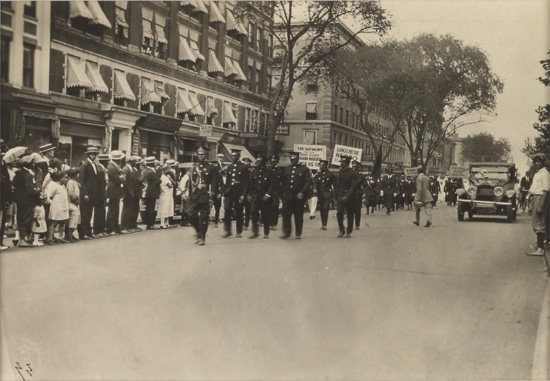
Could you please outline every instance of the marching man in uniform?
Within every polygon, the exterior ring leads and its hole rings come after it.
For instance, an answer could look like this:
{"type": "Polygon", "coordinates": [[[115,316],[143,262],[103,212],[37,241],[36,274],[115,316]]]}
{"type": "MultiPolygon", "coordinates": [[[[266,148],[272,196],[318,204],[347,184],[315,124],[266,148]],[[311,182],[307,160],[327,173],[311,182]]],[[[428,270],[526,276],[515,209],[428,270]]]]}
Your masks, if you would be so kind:
{"type": "Polygon", "coordinates": [[[334,197],[337,179],[335,174],[328,170],[328,160],[320,160],[320,170],[315,178],[314,190],[317,194],[319,205],[322,225],[321,230],[327,230],[328,216],[330,208],[330,204],[334,197]]]}
{"type": "Polygon", "coordinates": [[[357,174],[349,165],[352,157],[347,155],[342,155],[340,161],[340,170],[337,181],[336,195],[337,201],[337,219],[340,233],[339,233],[338,238],[350,238],[353,230],[354,221],[355,198],[357,183],[357,174]],[[344,226],[344,214],[347,214],[347,231],[344,226]]]}
{"type": "Polygon", "coordinates": [[[307,193],[311,184],[311,173],[307,166],[299,163],[299,152],[290,152],[290,158],[291,164],[285,168],[283,180],[283,195],[282,193],[283,205],[282,213],[283,219],[283,234],[281,238],[285,239],[290,237],[292,232],[291,221],[292,215],[294,215],[296,234],[296,239],[300,239],[302,235],[304,206],[307,199],[307,193]]]}
{"type": "Polygon", "coordinates": [[[249,238],[253,239],[259,236],[260,211],[261,213],[261,221],[263,225],[264,233],[264,238],[269,238],[272,204],[272,200],[274,176],[274,171],[270,168],[266,166],[267,158],[261,154],[256,157],[257,165],[252,172],[249,180],[246,186],[245,192],[251,205],[252,234],[249,238]]]}
{"type": "Polygon", "coordinates": [[[232,163],[227,167],[227,171],[225,185],[223,186],[224,200],[224,222],[225,232],[222,237],[226,238],[232,235],[232,208],[235,212],[237,238],[242,237],[244,218],[243,214],[245,195],[245,186],[248,181],[249,173],[249,169],[245,164],[240,161],[240,150],[233,149],[231,153],[232,159],[232,163]]]}

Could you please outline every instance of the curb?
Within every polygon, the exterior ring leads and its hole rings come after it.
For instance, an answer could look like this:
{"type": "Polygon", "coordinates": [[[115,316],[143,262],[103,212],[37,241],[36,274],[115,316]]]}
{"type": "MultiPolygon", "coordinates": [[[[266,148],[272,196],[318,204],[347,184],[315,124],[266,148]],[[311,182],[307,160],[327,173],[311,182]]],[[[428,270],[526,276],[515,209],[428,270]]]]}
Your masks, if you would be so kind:
{"type": "Polygon", "coordinates": [[[534,353],[531,380],[550,380],[550,281],[547,286],[539,320],[534,353]]]}

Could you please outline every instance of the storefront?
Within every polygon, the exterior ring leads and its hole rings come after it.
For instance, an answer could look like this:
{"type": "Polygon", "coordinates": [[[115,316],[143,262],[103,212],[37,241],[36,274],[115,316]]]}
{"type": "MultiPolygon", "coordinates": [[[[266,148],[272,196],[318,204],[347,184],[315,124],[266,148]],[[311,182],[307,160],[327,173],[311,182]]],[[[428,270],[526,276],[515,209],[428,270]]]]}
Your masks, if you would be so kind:
{"type": "Polygon", "coordinates": [[[230,133],[225,133],[219,141],[221,149],[217,151],[224,153],[228,161],[231,161],[231,152],[233,149],[237,149],[241,151],[241,159],[245,158],[245,157],[249,158],[254,162],[256,161],[254,155],[248,150],[246,146],[248,138],[239,137],[238,135],[230,133]]]}
{"type": "Polygon", "coordinates": [[[104,139],[105,126],[103,125],[72,120],[66,120],[62,119],[60,125],[60,137],[55,156],[60,159],[67,162],[71,167],[79,167],[81,163],[86,160],[85,152],[89,146],[102,147],[104,139]]]}
{"type": "Polygon", "coordinates": [[[177,158],[179,143],[176,133],[180,128],[182,120],[178,119],[154,114],[150,114],[139,119],[136,124],[132,138],[132,153],[143,157],[150,156],[155,156],[157,160],[163,162],[168,159],[172,159],[177,158]]]}

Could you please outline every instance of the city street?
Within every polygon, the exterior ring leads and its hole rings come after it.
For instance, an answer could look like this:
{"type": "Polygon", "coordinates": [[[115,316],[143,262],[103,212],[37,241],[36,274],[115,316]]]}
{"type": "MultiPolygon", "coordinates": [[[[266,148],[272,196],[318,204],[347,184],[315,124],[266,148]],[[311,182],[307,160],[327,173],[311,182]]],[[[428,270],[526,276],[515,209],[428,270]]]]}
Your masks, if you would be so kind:
{"type": "Polygon", "coordinates": [[[297,379],[528,379],[548,376],[548,317],[543,305],[548,303],[548,286],[543,257],[527,257],[524,253],[535,240],[527,213],[520,213],[515,224],[491,217],[458,222],[455,209],[441,204],[433,211],[434,225],[428,228],[413,226],[414,211],[398,211],[388,217],[381,209],[363,219],[361,228],[349,239],[337,239],[337,223],[332,210],[327,232],[320,230],[319,214],[311,221],[306,213],[303,239],[279,239],[280,229],[267,239],[248,240],[249,231],[241,238],[221,239],[222,229],[210,227],[205,246],[194,246],[192,227],[150,231],[71,244],[29,249],[12,248],[1,253],[2,379],[29,380],[70,380],[297,379]]]}

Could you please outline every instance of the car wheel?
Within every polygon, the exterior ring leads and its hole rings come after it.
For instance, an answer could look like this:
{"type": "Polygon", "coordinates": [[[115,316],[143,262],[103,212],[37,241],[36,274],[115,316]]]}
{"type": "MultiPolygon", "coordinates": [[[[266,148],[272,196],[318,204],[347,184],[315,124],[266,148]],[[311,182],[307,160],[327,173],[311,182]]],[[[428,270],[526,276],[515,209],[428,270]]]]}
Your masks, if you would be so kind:
{"type": "Polygon", "coordinates": [[[507,222],[509,223],[513,222],[513,209],[512,205],[508,205],[510,206],[507,206],[507,222]]]}
{"type": "Polygon", "coordinates": [[[464,211],[461,205],[459,204],[457,208],[457,211],[458,221],[463,221],[464,219],[464,211]]]}

